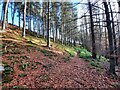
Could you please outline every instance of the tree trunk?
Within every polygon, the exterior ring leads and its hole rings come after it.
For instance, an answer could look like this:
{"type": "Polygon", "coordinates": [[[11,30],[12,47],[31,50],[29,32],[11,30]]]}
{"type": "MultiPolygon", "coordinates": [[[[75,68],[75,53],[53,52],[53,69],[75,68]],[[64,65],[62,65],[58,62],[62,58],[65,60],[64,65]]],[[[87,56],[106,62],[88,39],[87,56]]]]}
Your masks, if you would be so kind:
{"type": "Polygon", "coordinates": [[[64,26],[63,25],[65,24],[62,24],[61,31],[61,42],[63,46],[63,30],[64,26]]]}
{"type": "Polygon", "coordinates": [[[55,21],[53,21],[53,42],[55,42],[55,21]]]}
{"type": "Polygon", "coordinates": [[[24,10],[23,21],[24,19],[23,24],[23,29],[22,36],[25,37],[26,35],[26,29],[25,31],[26,27],[26,7],[27,3],[26,0],[24,0],[24,10]]]}
{"type": "Polygon", "coordinates": [[[30,28],[30,32],[32,30],[31,27],[31,7],[32,9],[31,5],[31,1],[30,4],[30,27],[29,25],[30,28]]]}
{"type": "MultiPolygon", "coordinates": [[[[116,39],[115,30],[114,26],[115,27],[114,23],[114,19],[112,9],[109,1],[111,15],[112,20],[112,24],[113,34],[114,46],[114,53],[117,57],[117,46],[116,39]]],[[[116,65],[118,65],[117,58],[115,56],[116,65]]]]}
{"type": "MultiPolygon", "coordinates": [[[[120,0],[118,0],[119,11],[118,22],[118,28],[119,34],[120,32],[120,0]]],[[[120,54],[120,34],[119,35],[119,39],[118,43],[119,41],[118,46],[118,57],[120,54]]],[[[119,56],[119,58],[120,58],[120,57],[119,56]]]]}
{"type": "Polygon", "coordinates": [[[43,6],[42,17],[42,30],[43,38],[45,38],[45,34],[46,24],[46,12],[45,11],[46,7],[45,6],[46,2],[43,2],[43,6]]]}
{"type": "MultiPolygon", "coordinates": [[[[108,35],[109,45],[110,55],[113,55],[114,54],[113,49],[114,49],[113,42],[112,30],[111,25],[110,18],[109,11],[108,7],[107,2],[103,2],[104,4],[106,17],[107,27],[108,31],[108,35]]],[[[113,74],[117,74],[115,72],[115,61],[113,57],[110,57],[110,67],[109,72],[113,74]]]]}
{"type": "Polygon", "coordinates": [[[19,30],[20,28],[20,24],[21,26],[20,22],[21,24],[20,20],[21,22],[20,17],[21,17],[20,12],[20,6],[19,9],[19,30]]]}
{"type": "Polygon", "coordinates": [[[5,9],[6,2],[3,2],[2,10],[1,17],[1,22],[3,20],[5,9]]]}
{"type": "Polygon", "coordinates": [[[56,42],[58,38],[58,35],[57,24],[56,25],[56,42]]]}
{"type": "Polygon", "coordinates": [[[38,24],[38,30],[37,35],[40,35],[40,17],[38,17],[38,22],[37,20],[38,24]]]}
{"type": "Polygon", "coordinates": [[[47,47],[50,48],[50,13],[49,4],[49,0],[48,2],[48,11],[47,24],[47,47]]]}
{"type": "Polygon", "coordinates": [[[94,28],[92,15],[92,7],[90,2],[88,2],[89,4],[90,17],[91,29],[92,41],[92,57],[95,58],[96,58],[96,50],[95,41],[94,28]]]}
{"type": "Polygon", "coordinates": [[[4,31],[6,27],[6,21],[8,8],[9,0],[7,0],[5,7],[4,15],[2,28],[4,31]]]}
{"type": "Polygon", "coordinates": [[[30,19],[30,8],[31,10],[30,6],[30,2],[28,2],[29,11],[28,12],[28,29],[30,32],[30,22],[31,24],[30,19]]]}

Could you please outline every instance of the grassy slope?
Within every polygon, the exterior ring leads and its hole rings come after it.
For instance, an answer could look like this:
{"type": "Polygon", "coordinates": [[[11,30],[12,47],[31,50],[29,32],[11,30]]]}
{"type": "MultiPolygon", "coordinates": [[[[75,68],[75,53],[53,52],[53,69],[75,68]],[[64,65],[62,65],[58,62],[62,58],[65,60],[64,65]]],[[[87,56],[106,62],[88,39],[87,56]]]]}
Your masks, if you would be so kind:
{"type": "MultiPolygon", "coordinates": [[[[22,37],[21,34],[22,33],[21,30],[20,30],[16,27],[14,26],[15,29],[13,30],[11,30],[11,26],[12,27],[10,24],[8,29],[7,27],[7,32],[3,33],[2,35],[3,39],[8,39],[14,42],[20,42],[18,43],[23,42],[27,45],[30,45],[41,48],[45,47],[47,45],[46,40],[46,39],[41,38],[43,37],[38,37],[40,38],[27,34],[25,38],[22,37]]],[[[74,56],[76,52],[75,52],[74,48],[67,46],[52,42],[51,43],[51,50],[56,50],[61,53],[63,53],[67,52],[71,54],[71,56],[74,56]]]]}

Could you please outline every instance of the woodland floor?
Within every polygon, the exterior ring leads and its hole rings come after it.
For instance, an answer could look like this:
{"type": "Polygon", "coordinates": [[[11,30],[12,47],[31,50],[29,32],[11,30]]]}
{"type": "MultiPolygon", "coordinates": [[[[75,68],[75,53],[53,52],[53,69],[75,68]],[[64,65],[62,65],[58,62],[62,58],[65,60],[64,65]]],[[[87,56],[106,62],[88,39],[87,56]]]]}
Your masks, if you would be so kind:
{"type": "Polygon", "coordinates": [[[98,71],[93,67],[86,61],[80,58],[76,55],[75,57],[70,57],[70,58],[64,55],[58,53],[54,53],[54,52],[50,55],[44,55],[41,51],[40,53],[40,49],[36,48],[36,47],[22,46],[9,41],[4,41],[2,42],[13,43],[10,45],[16,45],[15,47],[13,46],[9,47],[12,49],[16,47],[17,48],[19,48],[20,52],[20,54],[10,54],[10,53],[3,55],[2,59],[4,63],[5,62],[9,63],[10,66],[14,68],[14,73],[13,73],[9,76],[14,79],[11,82],[7,83],[3,83],[3,87],[8,86],[6,87],[11,88],[17,86],[22,86],[28,88],[82,88],[80,89],[87,88],[97,88],[102,89],[107,88],[115,88],[114,85],[114,84],[119,82],[114,78],[111,77],[106,74],[104,70],[102,71],[98,71]],[[22,64],[22,62],[30,64],[26,68],[22,69],[20,67],[22,64]],[[23,77],[18,76],[21,74],[23,74],[23,73],[27,75],[23,77]],[[9,60],[10,56],[13,56],[13,60],[9,60]],[[12,61],[14,60],[14,65],[12,61]],[[28,57],[25,57],[26,56],[28,57]]]}
{"type": "Polygon", "coordinates": [[[90,63],[84,59],[80,58],[79,58],[77,54],[73,57],[69,57],[65,52],[61,52],[54,49],[48,49],[45,47],[39,48],[36,46],[27,45],[28,42],[24,41],[18,42],[13,39],[9,38],[1,38],[2,40],[2,42],[6,50],[8,50],[9,51],[4,53],[2,57],[2,63],[10,65],[13,69],[14,71],[7,77],[6,78],[3,73],[3,81],[1,88],[22,88],[20,87],[29,88],[46,88],[50,89],[55,88],[59,89],[64,88],[68,89],[72,88],[87,89],[97,89],[102,90],[100,89],[115,90],[120,90],[116,88],[120,81],[117,79],[107,74],[105,69],[99,70],[90,65],[90,63]],[[8,80],[11,79],[10,81],[8,80]],[[7,79],[7,83],[6,81],[7,79]]]}

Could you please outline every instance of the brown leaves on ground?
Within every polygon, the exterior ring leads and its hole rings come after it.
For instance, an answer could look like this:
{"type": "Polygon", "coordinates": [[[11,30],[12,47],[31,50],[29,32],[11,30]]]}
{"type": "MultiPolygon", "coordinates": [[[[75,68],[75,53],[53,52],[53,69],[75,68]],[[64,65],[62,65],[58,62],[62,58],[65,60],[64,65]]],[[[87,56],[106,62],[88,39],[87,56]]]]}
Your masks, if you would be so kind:
{"type": "MultiPolygon", "coordinates": [[[[12,78],[13,76],[13,80],[9,83],[3,83],[3,87],[8,86],[6,87],[11,88],[14,86],[21,86],[29,88],[79,88],[83,89],[87,88],[92,89],[104,89],[115,88],[115,83],[118,83],[118,80],[112,78],[105,73],[105,69],[101,72],[97,71],[96,69],[91,67],[89,63],[80,58],[79,58],[76,56],[72,58],[68,58],[71,60],[65,62],[64,57],[68,57],[60,53],[54,52],[53,51],[54,55],[51,55],[45,56],[43,52],[42,53],[40,48],[38,48],[30,46],[20,45],[19,43],[11,42],[4,40],[2,45],[6,45],[10,44],[6,49],[10,51],[10,49],[12,50],[16,48],[18,48],[18,51],[21,53],[14,53],[14,54],[10,52],[3,54],[2,59],[3,62],[7,62],[9,65],[13,67],[14,71],[11,75],[12,78]],[[24,75],[23,73],[25,73],[25,75],[26,76],[20,77],[20,73],[24,75]],[[11,60],[10,56],[14,56],[11,60]],[[9,55],[9,59],[8,57],[9,55]]],[[[44,50],[48,50],[45,48],[41,49],[44,50]]]]}

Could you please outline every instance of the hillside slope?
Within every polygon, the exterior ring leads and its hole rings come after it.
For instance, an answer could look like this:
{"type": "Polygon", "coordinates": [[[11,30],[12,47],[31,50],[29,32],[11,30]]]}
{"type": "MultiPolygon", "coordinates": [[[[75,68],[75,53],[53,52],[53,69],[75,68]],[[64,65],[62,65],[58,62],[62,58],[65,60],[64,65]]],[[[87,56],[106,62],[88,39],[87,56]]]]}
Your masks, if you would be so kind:
{"type": "Polygon", "coordinates": [[[35,37],[27,34],[27,38],[22,38],[21,35],[21,30],[20,30],[16,27],[9,26],[7,29],[7,32],[2,33],[1,39],[0,37],[1,42],[0,46],[2,47],[0,55],[2,55],[2,64],[5,68],[5,70],[3,73],[3,78],[1,88],[5,89],[6,88],[46,88],[50,89],[55,88],[77,88],[86,89],[84,88],[91,89],[105,89],[105,88],[109,89],[113,88],[115,89],[119,86],[119,81],[116,79],[106,74],[104,69],[99,70],[92,66],[86,61],[83,59],[78,57],[77,52],[75,52],[74,48],[58,44],[59,43],[53,43],[52,41],[51,49],[46,48],[46,40],[42,38],[35,37]],[[72,54],[66,52],[72,51],[72,54]],[[73,57],[69,56],[72,55],[73,57]],[[13,29],[15,30],[10,30],[13,29]]]}

